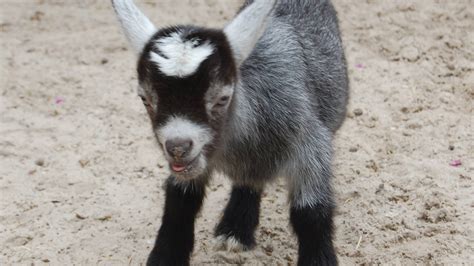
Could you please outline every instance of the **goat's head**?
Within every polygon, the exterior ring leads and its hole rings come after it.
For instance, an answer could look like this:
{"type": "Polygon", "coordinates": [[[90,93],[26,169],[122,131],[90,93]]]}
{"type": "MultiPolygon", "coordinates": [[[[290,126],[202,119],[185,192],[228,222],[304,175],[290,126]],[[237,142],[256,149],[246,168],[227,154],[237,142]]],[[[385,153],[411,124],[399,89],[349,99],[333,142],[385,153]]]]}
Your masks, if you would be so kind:
{"type": "Polygon", "coordinates": [[[266,28],[268,18],[274,5],[274,0],[257,0],[242,10],[236,18],[222,30],[208,29],[191,26],[178,26],[157,30],[147,17],[134,5],[133,0],[111,0],[117,15],[127,37],[138,56],[138,73],[139,87],[138,92],[149,114],[156,137],[175,176],[179,178],[190,179],[198,176],[206,170],[208,160],[212,155],[219,141],[229,113],[234,107],[234,88],[238,83],[239,76],[238,68],[252,52],[256,43],[266,28]]]}

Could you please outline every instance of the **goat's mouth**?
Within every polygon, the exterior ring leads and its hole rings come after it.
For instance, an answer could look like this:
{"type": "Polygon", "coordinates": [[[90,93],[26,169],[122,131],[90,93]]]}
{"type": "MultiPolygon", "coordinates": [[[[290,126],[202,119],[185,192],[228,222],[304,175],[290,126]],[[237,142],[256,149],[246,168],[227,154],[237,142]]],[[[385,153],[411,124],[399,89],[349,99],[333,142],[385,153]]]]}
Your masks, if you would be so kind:
{"type": "Polygon", "coordinates": [[[170,162],[170,168],[173,172],[178,173],[183,173],[187,172],[192,169],[195,163],[199,157],[199,155],[193,159],[186,162],[170,162]]]}

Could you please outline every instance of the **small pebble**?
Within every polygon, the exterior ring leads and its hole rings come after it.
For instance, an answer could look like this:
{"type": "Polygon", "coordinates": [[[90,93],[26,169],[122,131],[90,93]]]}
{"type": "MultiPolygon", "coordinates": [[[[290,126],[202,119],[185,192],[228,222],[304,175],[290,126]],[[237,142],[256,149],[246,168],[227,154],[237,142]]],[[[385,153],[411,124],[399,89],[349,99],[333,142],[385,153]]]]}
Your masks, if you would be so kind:
{"type": "Polygon", "coordinates": [[[272,253],[274,249],[272,245],[270,244],[268,244],[263,247],[263,248],[266,254],[270,256],[272,253]]]}
{"type": "Polygon", "coordinates": [[[44,159],[37,159],[35,162],[36,165],[40,166],[44,166],[44,159]]]}
{"type": "Polygon", "coordinates": [[[359,108],[358,108],[353,111],[353,112],[355,116],[361,116],[363,114],[363,110],[359,108]]]}
{"type": "Polygon", "coordinates": [[[358,148],[356,147],[353,147],[349,148],[349,151],[352,152],[357,152],[358,150],[358,148]]]}
{"type": "Polygon", "coordinates": [[[402,49],[400,53],[403,58],[410,62],[415,62],[420,58],[420,54],[419,50],[415,47],[411,46],[407,46],[402,49]]]}
{"type": "Polygon", "coordinates": [[[403,107],[399,110],[403,113],[408,113],[409,111],[409,109],[407,107],[403,107]]]}
{"type": "Polygon", "coordinates": [[[36,11],[30,18],[31,21],[41,21],[43,17],[46,14],[40,11],[36,11]]]}
{"type": "Polygon", "coordinates": [[[376,162],[372,160],[371,160],[367,163],[366,168],[372,169],[374,172],[378,172],[378,167],[376,162]]]}
{"type": "Polygon", "coordinates": [[[384,183],[383,183],[379,184],[379,185],[375,192],[377,194],[384,190],[384,183]]]}
{"type": "Polygon", "coordinates": [[[55,99],[55,103],[59,105],[63,103],[64,103],[65,99],[64,98],[60,96],[56,96],[55,99]]]}
{"type": "Polygon", "coordinates": [[[82,159],[78,161],[80,162],[78,163],[82,166],[80,167],[84,167],[88,165],[89,161],[90,160],[82,159]]]}
{"type": "Polygon", "coordinates": [[[461,160],[457,159],[456,160],[452,160],[449,164],[450,166],[457,167],[462,165],[462,164],[461,160]]]}
{"type": "Polygon", "coordinates": [[[98,217],[97,220],[102,221],[108,221],[113,217],[110,215],[106,215],[104,216],[98,217]]]}
{"type": "Polygon", "coordinates": [[[452,151],[456,148],[452,145],[449,145],[449,150],[452,151]]]}
{"type": "Polygon", "coordinates": [[[451,49],[455,49],[463,47],[463,42],[461,40],[457,39],[451,39],[445,42],[445,44],[451,49]]]}
{"type": "Polygon", "coordinates": [[[81,220],[86,219],[86,217],[81,215],[77,213],[76,214],[76,218],[80,219],[81,220]]]}
{"type": "Polygon", "coordinates": [[[417,129],[423,128],[422,127],[422,125],[418,123],[410,123],[408,126],[409,129],[414,129],[412,130],[417,129]]]}

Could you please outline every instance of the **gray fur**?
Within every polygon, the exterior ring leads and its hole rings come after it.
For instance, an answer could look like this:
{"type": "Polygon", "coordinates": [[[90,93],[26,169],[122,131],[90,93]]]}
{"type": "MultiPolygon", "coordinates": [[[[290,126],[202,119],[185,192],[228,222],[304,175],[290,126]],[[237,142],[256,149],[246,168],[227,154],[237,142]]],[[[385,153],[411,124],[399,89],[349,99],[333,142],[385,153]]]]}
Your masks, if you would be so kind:
{"type": "MultiPolygon", "coordinates": [[[[227,242],[226,247],[242,246],[250,249],[254,243],[254,234],[258,221],[261,193],[266,183],[281,175],[287,179],[291,204],[290,219],[299,243],[298,265],[336,265],[337,259],[332,242],[333,195],[331,187],[332,141],[335,133],[343,123],[349,94],[346,64],[335,11],[329,0],[254,0],[248,0],[241,12],[222,32],[191,26],[172,27],[158,31],[141,53],[137,69],[141,86],[139,93],[147,109],[158,140],[172,171],[166,187],[167,193],[162,225],[147,265],[187,265],[192,251],[195,214],[199,211],[204,195],[204,187],[213,171],[222,172],[234,181],[232,193],[222,219],[216,228],[216,237],[227,242]],[[178,155],[166,145],[174,139],[187,140],[186,152],[178,155]]],[[[130,40],[139,48],[149,33],[139,26],[133,25],[134,21],[149,22],[134,6],[132,0],[112,0],[130,40]]]]}
{"type": "Polygon", "coordinates": [[[331,204],[331,179],[332,137],[344,120],[348,98],[348,81],[344,53],[339,34],[336,13],[331,3],[325,0],[295,0],[293,1],[280,1],[277,5],[272,20],[250,56],[240,68],[240,82],[236,87],[227,128],[223,135],[224,140],[212,163],[217,169],[222,171],[237,183],[248,184],[260,187],[266,182],[279,175],[283,175],[288,178],[291,200],[295,206],[311,206],[318,203],[331,204]]]}

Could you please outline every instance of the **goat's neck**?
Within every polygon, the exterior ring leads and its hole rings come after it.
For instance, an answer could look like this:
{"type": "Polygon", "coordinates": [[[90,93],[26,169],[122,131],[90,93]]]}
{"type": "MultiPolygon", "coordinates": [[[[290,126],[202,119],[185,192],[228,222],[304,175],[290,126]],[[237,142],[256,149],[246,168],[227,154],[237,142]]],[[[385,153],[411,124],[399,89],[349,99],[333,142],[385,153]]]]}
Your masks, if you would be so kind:
{"type": "Polygon", "coordinates": [[[233,103],[230,110],[228,123],[225,132],[224,140],[229,140],[241,137],[252,134],[251,129],[255,121],[255,117],[249,97],[245,94],[240,83],[235,87],[233,103]]]}

